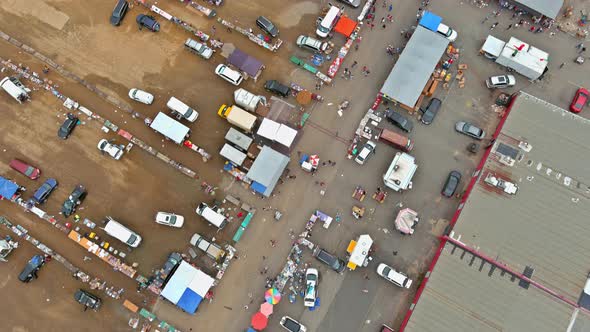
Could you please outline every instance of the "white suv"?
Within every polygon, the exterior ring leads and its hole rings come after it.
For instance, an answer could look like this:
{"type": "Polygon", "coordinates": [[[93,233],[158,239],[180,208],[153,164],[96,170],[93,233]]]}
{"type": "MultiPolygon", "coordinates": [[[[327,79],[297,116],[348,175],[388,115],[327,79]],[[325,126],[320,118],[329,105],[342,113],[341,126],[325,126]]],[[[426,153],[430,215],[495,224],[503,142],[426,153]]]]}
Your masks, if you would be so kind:
{"type": "Polygon", "coordinates": [[[411,284],[412,284],[412,280],[408,278],[405,274],[395,271],[394,269],[383,263],[381,263],[377,268],[377,273],[384,278],[399,287],[406,288],[410,288],[411,284]]]}
{"type": "Polygon", "coordinates": [[[446,25],[442,23],[440,23],[437,29],[437,32],[441,34],[445,37],[451,42],[453,42],[457,39],[458,35],[458,33],[446,25]]]}
{"type": "Polygon", "coordinates": [[[283,316],[280,321],[280,325],[286,330],[290,331],[291,332],[306,332],[307,330],[305,326],[288,316],[283,316]]]}
{"type": "Polygon", "coordinates": [[[111,144],[107,139],[103,139],[99,141],[98,146],[97,146],[99,150],[106,153],[116,160],[118,160],[123,156],[124,152],[124,146],[122,145],[117,145],[111,144]]]}
{"type": "Polygon", "coordinates": [[[355,159],[355,160],[358,164],[363,165],[368,158],[369,158],[371,154],[375,152],[376,146],[376,144],[372,141],[367,141],[367,143],[365,144],[360,152],[355,159]]]}
{"type": "Polygon", "coordinates": [[[155,221],[156,223],[164,225],[173,227],[180,228],[183,226],[184,221],[184,217],[180,215],[172,214],[174,213],[163,212],[159,212],[156,214],[155,221]]]}
{"type": "Polygon", "coordinates": [[[489,77],[486,81],[486,86],[489,88],[504,88],[513,86],[516,84],[516,80],[514,76],[512,75],[497,75],[499,76],[495,76],[489,77]]]}
{"type": "Polygon", "coordinates": [[[306,272],[306,287],[304,301],[304,306],[309,307],[314,307],[315,305],[317,294],[317,287],[319,279],[319,274],[317,269],[313,268],[308,268],[306,272]]]}
{"type": "Polygon", "coordinates": [[[222,78],[227,81],[236,86],[238,86],[243,80],[243,76],[237,71],[230,68],[226,65],[223,64],[219,64],[215,70],[215,73],[222,78]]]}

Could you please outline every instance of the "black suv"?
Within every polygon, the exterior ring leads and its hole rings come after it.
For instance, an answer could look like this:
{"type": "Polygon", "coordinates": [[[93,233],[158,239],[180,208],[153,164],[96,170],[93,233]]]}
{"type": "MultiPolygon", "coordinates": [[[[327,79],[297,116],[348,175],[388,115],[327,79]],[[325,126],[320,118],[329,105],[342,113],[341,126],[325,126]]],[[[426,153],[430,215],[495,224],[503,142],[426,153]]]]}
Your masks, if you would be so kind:
{"type": "Polygon", "coordinates": [[[80,205],[86,196],[87,193],[85,187],[81,185],[77,185],[74,189],[70,195],[62,205],[61,211],[65,217],[68,217],[74,213],[79,205],[80,205]]]}
{"type": "Polygon", "coordinates": [[[27,283],[33,279],[37,279],[37,273],[44,264],[45,263],[45,259],[43,255],[36,255],[31,258],[18,277],[21,282],[27,283]]]}
{"type": "Polygon", "coordinates": [[[263,16],[259,16],[256,21],[256,25],[265,32],[267,33],[274,38],[278,37],[279,32],[278,28],[267,18],[263,16]]]}
{"type": "Polygon", "coordinates": [[[313,251],[313,256],[318,260],[323,263],[327,265],[338,273],[342,273],[344,270],[346,265],[344,261],[324,250],[318,247],[313,251]]]}
{"type": "Polygon", "coordinates": [[[68,113],[66,119],[60,127],[57,134],[59,138],[66,139],[69,137],[76,126],[78,121],[78,119],[74,114],[70,113],[68,113]]]}
{"type": "Polygon", "coordinates": [[[113,10],[112,14],[110,18],[110,23],[114,26],[119,26],[125,15],[129,7],[128,1],[124,0],[118,0],[117,4],[116,5],[113,10]]]}
{"type": "Polygon", "coordinates": [[[413,124],[408,118],[404,116],[399,113],[392,110],[388,110],[387,113],[387,118],[389,122],[390,122],[401,129],[407,132],[411,132],[413,128],[413,124]]]}
{"type": "Polygon", "coordinates": [[[425,109],[419,109],[422,113],[421,120],[422,123],[428,125],[432,123],[436,115],[440,108],[442,103],[440,99],[436,98],[432,98],[429,103],[425,109]]]}
{"type": "Polygon", "coordinates": [[[275,80],[269,80],[265,82],[264,88],[268,91],[283,97],[287,97],[289,95],[291,91],[290,87],[287,86],[275,80]]]}
{"type": "Polygon", "coordinates": [[[141,14],[137,16],[136,21],[138,23],[140,30],[144,27],[145,27],[149,30],[154,32],[158,32],[160,30],[160,26],[159,24],[153,16],[141,14]]]}
{"type": "Polygon", "coordinates": [[[81,289],[79,289],[74,295],[74,299],[79,303],[83,305],[84,305],[84,311],[88,310],[86,309],[91,309],[97,311],[100,307],[102,302],[101,299],[94,295],[81,289]]]}

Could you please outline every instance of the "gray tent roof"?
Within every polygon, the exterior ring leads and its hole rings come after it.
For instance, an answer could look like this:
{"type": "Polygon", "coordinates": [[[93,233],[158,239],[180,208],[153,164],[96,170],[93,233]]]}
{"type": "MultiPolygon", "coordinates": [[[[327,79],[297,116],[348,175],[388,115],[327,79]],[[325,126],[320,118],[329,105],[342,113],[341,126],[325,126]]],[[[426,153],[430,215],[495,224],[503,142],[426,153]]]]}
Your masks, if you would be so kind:
{"type": "Polygon", "coordinates": [[[421,26],[418,26],[412,36],[389,75],[381,89],[381,93],[387,98],[411,107],[415,105],[431,75],[449,43],[448,39],[437,33],[429,30],[421,26]]]}
{"type": "Polygon", "coordinates": [[[534,14],[540,14],[550,18],[555,19],[559,14],[564,2],[563,0],[513,0],[514,3],[520,6],[524,7],[534,14]]]}
{"type": "Polygon", "coordinates": [[[266,146],[264,146],[247,174],[248,178],[261,184],[266,187],[265,196],[270,196],[279,179],[290,160],[288,157],[266,146]]]}

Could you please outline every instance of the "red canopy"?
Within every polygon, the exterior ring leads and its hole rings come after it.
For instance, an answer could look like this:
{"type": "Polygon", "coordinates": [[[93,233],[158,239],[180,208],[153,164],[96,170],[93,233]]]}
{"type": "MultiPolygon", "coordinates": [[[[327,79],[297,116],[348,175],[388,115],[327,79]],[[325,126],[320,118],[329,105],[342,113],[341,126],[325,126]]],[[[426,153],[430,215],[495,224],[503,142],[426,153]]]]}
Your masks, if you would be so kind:
{"type": "Polygon", "coordinates": [[[266,328],[268,322],[268,318],[262,313],[258,312],[252,316],[251,322],[251,326],[255,329],[259,331],[260,331],[266,328]]]}
{"type": "Polygon", "coordinates": [[[337,24],[334,29],[335,29],[335,31],[343,35],[348,38],[352,34],[355,29],[357,25],[357,22],[345,16],[341,16],[337,24]]]}

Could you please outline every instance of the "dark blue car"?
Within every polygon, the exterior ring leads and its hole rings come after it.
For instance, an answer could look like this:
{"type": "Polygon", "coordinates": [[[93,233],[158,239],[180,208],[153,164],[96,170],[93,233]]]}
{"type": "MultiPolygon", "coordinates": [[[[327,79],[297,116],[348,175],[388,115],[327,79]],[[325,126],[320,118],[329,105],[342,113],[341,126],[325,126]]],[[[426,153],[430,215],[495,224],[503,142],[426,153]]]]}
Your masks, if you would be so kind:
{"type": "Polygon", "coordinates": [[[42,204],[46,201],[53,190],[57,187],[58,183],[56,179],[50,178],[49,178],[39,187],[35,193],[34,192],[33,198],[38,204],[42,204]]]}

